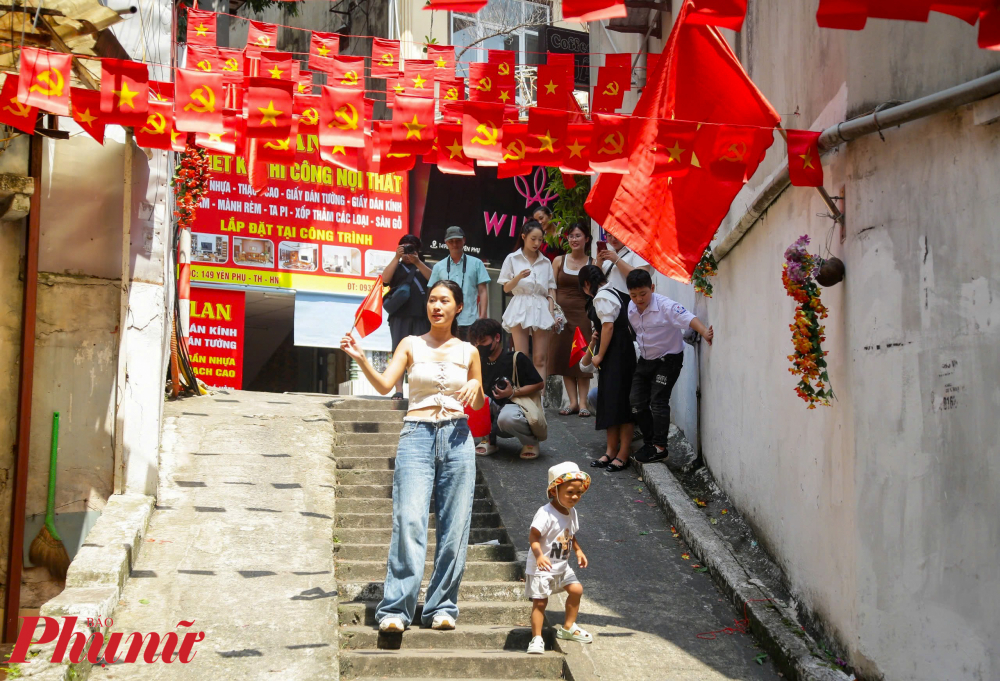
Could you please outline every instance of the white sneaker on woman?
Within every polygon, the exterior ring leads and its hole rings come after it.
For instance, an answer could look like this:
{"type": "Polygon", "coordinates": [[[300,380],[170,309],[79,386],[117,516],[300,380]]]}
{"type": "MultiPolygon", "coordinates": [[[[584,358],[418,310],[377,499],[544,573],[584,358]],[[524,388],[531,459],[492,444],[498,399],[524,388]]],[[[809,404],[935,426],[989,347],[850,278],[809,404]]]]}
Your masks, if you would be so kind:
{"type": "Polygon", "coordinates": [[[435,630],[454,630],[456,626],[455,620],[451,616],[444,614],[434,616],[432,623],[431,628],[435,630]]]}
{"type": "Polygon", "coordinates": [[[384,633],[403,633],[406,627],[402,619],[398,617],[391,616],[383,618],[379,624],[379,630],[384,633]]]}
{"type": "Polygon", "coordinates": [[[529,654],[544,654],[545,650],[544,643],[544,639],[540,636],[536,636],[531,639],[526,652],[529,654]]]}

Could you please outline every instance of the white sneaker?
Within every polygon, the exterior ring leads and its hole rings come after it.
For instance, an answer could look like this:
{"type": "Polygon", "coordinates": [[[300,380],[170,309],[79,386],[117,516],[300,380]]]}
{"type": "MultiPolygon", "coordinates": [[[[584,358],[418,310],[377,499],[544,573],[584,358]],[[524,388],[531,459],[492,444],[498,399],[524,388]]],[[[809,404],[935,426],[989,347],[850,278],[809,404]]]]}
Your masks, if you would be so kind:
{"type": "Polygon", "coordinates": [[[433,619],[431,628],[435,630],[454,630],[456,626],[455,620],[451,616],[444,614],[440,615],[436,615],[433,619]]]}
{"type": "Polygon", "coordinates": [[[403,633],[406,627],[401,618],[391,616],[383,618],[379,624],[379,631],[386,633],[403,633]]]}
{"type": "Polygon", "coordinates": [[[529,654],[544,654],[545,650],[544,639],[540,636],[536,636],[531,639],[526,652],[529,654]]]}

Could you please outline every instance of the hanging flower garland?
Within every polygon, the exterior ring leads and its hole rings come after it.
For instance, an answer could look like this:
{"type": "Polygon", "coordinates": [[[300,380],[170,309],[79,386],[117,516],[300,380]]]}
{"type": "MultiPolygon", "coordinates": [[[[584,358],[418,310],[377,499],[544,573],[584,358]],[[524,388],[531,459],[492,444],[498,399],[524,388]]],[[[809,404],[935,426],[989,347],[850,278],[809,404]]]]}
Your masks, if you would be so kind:
{"type": "Polygon", "coordinates": [[[175,199],[176,209],[174,213],[178,228],[190,228],[194,222],[197,206],[207,191],[210,176],[208,155],[205,149],[188,145],[181,155],[181,159],[175,170],[172,185],[175,191],[175,199]]]}
{"type": "Polygon", "coordinates": [[[797,302],[794,323],[790,325],[795,352],[787,357],[792,363],[789,373],[802,377],[794,391],[813,409],[819,404],[830,407],[830,399],[834,397],[831,387],[825,357],[827,352],[822,349],[825,329],[820,323],[828,314],[820,299],[819,287],[814,278],[823,263],[822,259],[807,252],[806,247],[809,243],[809,237],[804,235],[795,241],[785,252],[782,279],[787,294],[797,302]]]}
{"type": "Polygon", "coordinates": [[[709,278],[716,276],[718,266],[710,247],[706,247],[701,259],[695,269],[692,275],[692,282],[694,286],[695,292],[703,294],[706,298],[712,298],[713,286],[709,278]]]}

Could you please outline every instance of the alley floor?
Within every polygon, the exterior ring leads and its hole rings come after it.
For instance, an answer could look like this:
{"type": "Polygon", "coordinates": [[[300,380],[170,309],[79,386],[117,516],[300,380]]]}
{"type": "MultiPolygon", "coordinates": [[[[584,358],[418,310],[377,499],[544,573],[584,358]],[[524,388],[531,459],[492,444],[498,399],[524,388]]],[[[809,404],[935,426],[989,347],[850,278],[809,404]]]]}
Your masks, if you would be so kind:
{"type": "MultiPolygon", "coordinates": [[[[585,590],[578,622],[596,637],[591,645],[577,645],[570,657],[575,679],[617,681],[703,681],[779,679],[778,674],[768,660],[756,661],[761,652],[748,634],[719,634],[711,641],[697,635],[733,627],[734,620],[741,617],[717,589],[708,574],[697,571],[697,557],[687,553],[647,489],[630,468],[616,474],[589,467],[590,461],[604,452],[605,432],[594,431],[594,418],[563,417],[548,409],[549,439],[541,447],[542,455],[534,461],[519,460],[517,440],[500,440],[501,452],[480,459],[480,466],[520,558],[528,551],[528,531],[534,513],[546,500],[547,468],[557,463],[570,460],[592,476],[592,485],[577,507],[581,528],[578,536],[590,566],[581,570],[572,562],[585,590]]],[[[547,612],[552,623],[562,622],[561,606],[552,599],[547,612]]]]}
{"type": "Polygon", "coordinates": [[[167,632],[205,631],[205,639],[196,645],[192,663],[119,664],[93,670],[92,680],[130,679],[250,680],[279,678],[301,680],[330,678],[336,666],[336,595],[331,542],[333,534],[334,474],[331,458],[332,432],[326,398],[235,391],[166,404],[158,500],[140,554],[115,613],[112,631],[167,632]],[[181,621],[195,621],[192,627],[176,628],[181,621]]]}

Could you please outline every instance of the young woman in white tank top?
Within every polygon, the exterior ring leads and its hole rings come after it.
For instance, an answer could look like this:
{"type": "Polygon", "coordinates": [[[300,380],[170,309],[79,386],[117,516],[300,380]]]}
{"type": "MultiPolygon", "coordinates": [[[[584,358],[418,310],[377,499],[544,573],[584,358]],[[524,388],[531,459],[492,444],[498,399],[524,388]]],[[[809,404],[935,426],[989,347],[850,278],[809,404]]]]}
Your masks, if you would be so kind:
{"type": "Polygon", "coordinates": [[[383,598],[375,615],[383,632],[402,632],[413,621],[425,562],[429,511],[432,495],[435,501],[437,544],[432,573],[422,614],[422,624],[437,629],[453,629],[458,615],[457,600],[464,567],[472,513],[476,473],[474,446],[463,407],[481,408],[485,402],[479,353],[472,345],[457,339],[457,317],[463,306],[462,290],[457,283],[442,279],[429,290],[427,310],[432,330],[422,336],[408,336],[400,342],[384,374],[375,370],[351,335],[343,337],[340,348],[355,360],[373,386],[383,395],[388,394],[405,371],[409,373],[410,397],[395,461],[393,489],[393,526],[383,598]]]}

